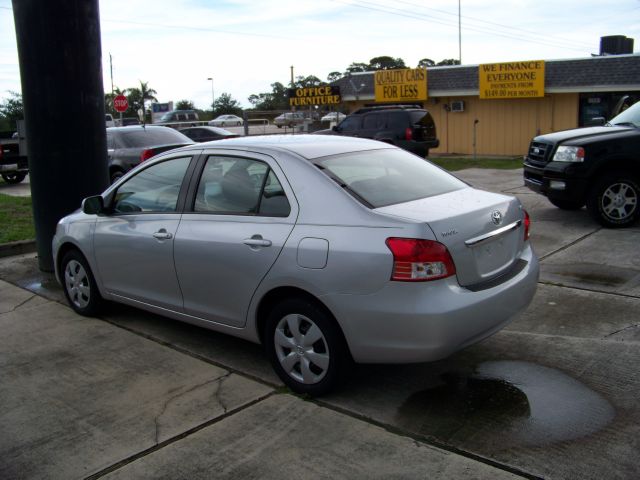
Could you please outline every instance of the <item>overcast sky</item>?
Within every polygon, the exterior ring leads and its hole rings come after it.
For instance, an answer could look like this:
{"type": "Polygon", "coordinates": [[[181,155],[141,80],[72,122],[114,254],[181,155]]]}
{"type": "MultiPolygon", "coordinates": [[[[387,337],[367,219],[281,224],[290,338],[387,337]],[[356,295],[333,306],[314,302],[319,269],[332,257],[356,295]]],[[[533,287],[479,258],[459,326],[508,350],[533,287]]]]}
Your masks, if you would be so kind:
{"type": "MultiPolygon", "coordinates": [[[[192,100],[198,108],[210,108],[212,92],[208,77],[212,77],[215,97],[226,91],[247,108],[249,94],[270,91],[272,82],[288,83],[292,64],[295,76],[315,75],[324,81],[331,71],[344,71],[351,62],[368,62],[372,57],[384,55],[402,58],[409,67],[426,57],[438,61],[448,58],[458,58],[458,0],[322,0],[102,0],[100,4],[104,89],[111,91],[109,53],[113,59],[113,81],[117,88],[137,87],[140,79],[157,91],[158,101],[192,100]]],[[[578,1],[514,0],[462,0],[462,64],[473,64],[525,60],[545,60],[588,57],[599,50],[599,37],[607,35],[625,35],[635,39],[634,52],[640,51],[640,0],[582,0],[578,1]]],[[[0,99],[6,98],[8,90],[21,91],[13,15],[10,0],[0,0],[0,99]]]]}

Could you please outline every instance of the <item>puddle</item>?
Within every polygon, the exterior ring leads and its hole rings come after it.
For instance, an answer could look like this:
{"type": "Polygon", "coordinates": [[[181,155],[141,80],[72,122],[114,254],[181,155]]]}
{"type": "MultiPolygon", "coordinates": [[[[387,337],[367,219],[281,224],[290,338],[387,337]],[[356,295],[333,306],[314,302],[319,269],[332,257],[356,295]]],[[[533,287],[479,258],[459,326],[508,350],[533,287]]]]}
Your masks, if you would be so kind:
{"type": "Polygon", "coordinates": [[[452,444],[460,444],[486,451],[504,450],[521,445],[534,446],[575,439],[590,435],[602,429],[615,418],[615,409],[606,399],[577,380],[557,370],[526,362],[514,361],[495,361],[480,364],[474,372],[457,372],[444,374],[440,377],[441,383],[433,388],[411,395],[400,408],[397,415],[399,423],[413,431],[452,444]]]}

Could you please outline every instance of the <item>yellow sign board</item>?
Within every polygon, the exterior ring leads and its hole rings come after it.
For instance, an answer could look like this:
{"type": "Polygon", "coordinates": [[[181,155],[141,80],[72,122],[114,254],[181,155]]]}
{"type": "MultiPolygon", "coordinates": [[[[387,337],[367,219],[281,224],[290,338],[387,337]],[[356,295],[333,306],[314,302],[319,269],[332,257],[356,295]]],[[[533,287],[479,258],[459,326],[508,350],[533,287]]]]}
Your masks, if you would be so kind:
{"type": "Polygon", "coordinates": [[[489,64],[479,64],[479,91],[481,99],[523,98],[544,97],[545,71],[544,61],[524,61],[516,62],[489,64]]]}
{"type": "Polygon", "coordinates": [[[427,72],[425,68],[417,68],[413,69],[387,70],[375,71],[374,78],[375,102],[401,102],[422,101],[427,99],[427,72]]]}

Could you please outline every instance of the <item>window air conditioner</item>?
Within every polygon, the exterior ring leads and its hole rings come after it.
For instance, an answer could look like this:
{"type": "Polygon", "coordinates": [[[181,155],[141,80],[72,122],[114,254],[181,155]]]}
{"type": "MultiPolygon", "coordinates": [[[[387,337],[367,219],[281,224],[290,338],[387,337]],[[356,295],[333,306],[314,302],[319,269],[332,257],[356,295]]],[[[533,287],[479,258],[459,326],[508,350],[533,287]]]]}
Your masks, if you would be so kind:
{"type": "Polygon", "coordinates": [[[464,110],[464,101],[460,100],[461,101],[452,101],[450,105],[450,108],[452,112],[463,112],[464,110]]]}

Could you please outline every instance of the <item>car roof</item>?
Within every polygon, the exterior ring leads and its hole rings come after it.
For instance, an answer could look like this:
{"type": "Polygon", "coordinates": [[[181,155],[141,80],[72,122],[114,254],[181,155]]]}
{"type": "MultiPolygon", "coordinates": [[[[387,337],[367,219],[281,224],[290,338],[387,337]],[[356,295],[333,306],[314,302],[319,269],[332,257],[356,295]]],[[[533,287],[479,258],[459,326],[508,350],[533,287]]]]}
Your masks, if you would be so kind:
{"type": "Polygon", "coordinates": [[[259,147],[263,151],[280,152],[284,151],[294,153],[307,159],[313,159],[343,153],[389,148],[398,148],[388,144],[373,140],[352,137],[327,135],[270,135],[243,137],[206,142],[182,148],[181,151],[193,149],[219,148],[228,148],[247,151],[252,151],[259,147]]]}
{"type": "MultiPolygon", "coordinates": [[[[113,127],[108,127],[106,131],[113,132],[122,132],[131,131],[136,129],[140,130],[145,129],[150,129],[154,130],[165,129],[169,128],[169,127],[158,125],[127,125],[129,126],[113,127]]],[[[134,117],[124,117],[127,118],[136,118],[134,117]]]]}

